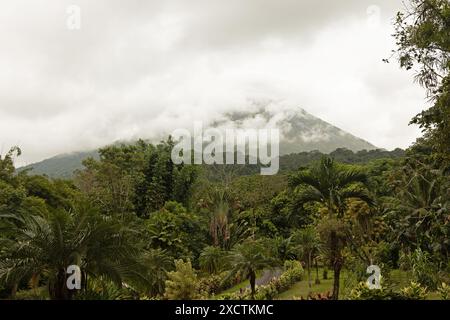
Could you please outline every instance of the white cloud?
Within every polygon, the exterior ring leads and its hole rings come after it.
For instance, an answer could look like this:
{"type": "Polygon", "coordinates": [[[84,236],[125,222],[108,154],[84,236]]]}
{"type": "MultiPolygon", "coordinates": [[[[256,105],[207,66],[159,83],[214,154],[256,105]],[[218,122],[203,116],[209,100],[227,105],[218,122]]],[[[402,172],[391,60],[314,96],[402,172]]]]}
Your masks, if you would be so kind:
{"type": "Polygon", "coordinates": [[[425,104],[423,90],[413,83],[411,75],[399,69],[396,63],[384,64],[380,59],[388,57],[393,46],[391,19],[400,1],[379,0],[377,4],[367,0],[332,1],[263,0],[123,1],[96,1],[18,0],[2,4],[0,36],[0,146],[20,145],[23,150],[22,163],[30,163],[59,153],[98,147],[116,140],[158,136],[162,132],[169,132],[177,127],[191,127],[194,120],[200,119],[204,121],[220,118],[224,112],[249,108],[249,101],[265,99],[294,107],[301,106],[311,113],[380,147],[388,148],[407,147],[418,135],[418,129],[407,125],[409,121],[425,104]],[[82,27],[80,31],[69,31],[66,27],[66,5],[78,4],[82,11],[82,27]],[[380,24],[374,24],[374,11],[366,12],[372,3],[380,8],[380,24]]]}

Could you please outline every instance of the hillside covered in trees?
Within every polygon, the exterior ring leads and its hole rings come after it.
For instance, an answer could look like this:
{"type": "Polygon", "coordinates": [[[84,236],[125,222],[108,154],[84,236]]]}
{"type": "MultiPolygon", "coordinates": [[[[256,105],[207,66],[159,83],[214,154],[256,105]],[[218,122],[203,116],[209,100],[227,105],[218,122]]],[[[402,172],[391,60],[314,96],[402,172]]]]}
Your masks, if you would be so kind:
{"type": "MultiPolygon", "coordinates": [[[[83,161],[89,158],[97,159],[98,160],[100,156],[98,151],[93,151],[89,152],[82,152],[65,155],[62,155],[45,160],[38,163],[18,168],[17,172],[27,171],[31,175],[45,175],[51,178],[59,178],[72,179],[76,171],[84,169],[83,161]]],[[[388,151],[379,149],[368,150],[362,150],[355,152],[345,148],[339,148],[329,154],[329,155],[339,161],[350,164],[361,163],[365,163],[372,160],[381,159],[394,159],[404,156],[405,151],[401,149],[396,149],[392,151],[388,151]]],[[[328,155],[317,150],[305,152],[288,154],[280,156],[280,169],[282,172],[295,170],[302,166],[306,166],[315,161],[320,160],[323,155],[328,155]]],[[[240,175],[255,174],[260,171],[259,165],[245,165],[235,172],[240,175]]]]}
{"type": "MultiPolygon", "coordinates": [[[[299,281],[312,279],[311,269],[328,270],[335,284],[327,290],[330,298],[354,297],[356,290],[364,290],[359,294],[369,294],[358,284],[367,278],[366,267],[373,264],[380,266],[387,282],[392,270],[403,270],[417,282],[404,290],[443,291],[442,283],[448,283],[449,216],[448,173],[435,167],[432,150],[419,142],[404,155],[379,151],[354,153],[347,150],[338,150],[328,156],[317,152],[291,155],[291,165],[297,170],[285,170],[274,176],[244,175],[234,166],[217,166],[175,165],[169,156],[174,142],[169,141],[156,145],[140,141],[135,144],[106,147],[100,150],[98,160],[91,158],[84,161],[84,167],[71,180],[53,179],[24,172],[15,175],[13,160],[21,149],[12,149],[1,161],[1,194],[2,260],[0,272],[3,285],[1,293],[4,297],[98,299],[124,298],[129,299],[148,297],[174,299],[212,298],[248,279],[251,289],[228,294],[235,298],[274,298],[299,281]],[[80,265],[84,287],[80,291],[68,290],[66,284],[66,264],[80,265]],[[256,286],[256,281],[266,270],[281,270],[281,278],[256,286]],[[340,288],[340,275],[346,269],[346,284],[340,288]]],[[[407,293],[394,293],[407,299],[407,293]]]]}

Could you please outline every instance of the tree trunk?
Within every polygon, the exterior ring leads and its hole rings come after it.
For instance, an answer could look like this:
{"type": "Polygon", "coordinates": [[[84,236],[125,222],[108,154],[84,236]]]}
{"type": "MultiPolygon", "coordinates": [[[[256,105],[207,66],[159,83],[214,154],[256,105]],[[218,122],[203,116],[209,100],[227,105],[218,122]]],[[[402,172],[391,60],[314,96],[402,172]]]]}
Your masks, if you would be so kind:
{"type": "Polygon", "coordinates": [[[253,300],[256,291],[255,286],[256,288],[256,275],[254,270],[250,271],[249,278],[251,289],[251,294],[253,300]]]}
{"type": "Polygon", "coordinates": [[[10,295],[12,300],[14,300],[16,297],[18,286],[17,282],[16,284],[15,282],[12,286],[11,290],[11,294],[10,295]]]}
{"type": "Polygon", "coordinates": [[[340,284],[339,282],[340,278],[341,266],[336,265],[334,268],[334,273],[333,286],[333,290],[332,299],[334,300],[338,300],[339,294],[340,284]]]}
{"type": "Polygon", "coordinates": [[[317,257],[315,260],[316,276],[315,282],[316,286],[318,284],[320,284],[319,274],[319,270],[318,266],[317,257]]]}
{"type": "Polygon", "coordinates": [[[69,300],[71,299],[71,295],[67,287],[66,281],[67,279],[66,275],[66,271],[65,269],[61,269],[57,274],[54,283],[49,284],[49,294],[52,300],[69,300]]]}
{"type": "Polygon", "coordinates": [[[82,276],[81,282],[82,284],[82,288],[84,292],[87,292],[88,286],[88,276],[87,272],[83,271],[82,272],[81,276],[82,276]]]}
{"type": "Polygon", "coordinates": [[[309,253],[307,261],[308,280],[308,285],[311,290],[312,285],[311,280],[311,253],[309,253]]]}
{"type": "Polygon", "coordinates": [[[333,284],[333,290],[332,299],[334,300],[338,300],[339,294],[339,286],[340,274],[342,266],[342,260],[340,256],[338,245],[338,241],[337,236],[335,231],[332,231],[330,235],[331,245],[331,250],[333,266],[334,275],[333,284]]]}

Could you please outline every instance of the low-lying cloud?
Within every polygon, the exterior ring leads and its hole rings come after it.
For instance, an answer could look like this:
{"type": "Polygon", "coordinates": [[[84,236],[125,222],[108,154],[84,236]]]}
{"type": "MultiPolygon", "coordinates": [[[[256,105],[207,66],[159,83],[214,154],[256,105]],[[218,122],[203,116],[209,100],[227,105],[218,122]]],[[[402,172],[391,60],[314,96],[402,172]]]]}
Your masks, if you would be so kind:
{"type": "Polygon", "coordinates": [[[132,1],[68,1],[46,0],[28,1],[18,0],[2,4],[0,12],[0,71],[0,151],[4,152],[12,145],[22,146],[23,154],[19,164],[30,163],[59,153],[94,148],[118,140],[157,137],[178,127],[190,127],[195,120],[210,122],[221,118],[224,113],[249,109],[252,101],[267,100],[294,108],[303,107],[309,112],[378,146],[389,149],[408,146],[418,135],[418,128],[408,127],[408,120],[425,106],[423,90],[413,83],[411,75],[399,69],[396,63],[384,64],[381,59],[388,57],[393,46],[391,19],[401,5],[400,1],[381,0],[376,2],[363,0],[335,1],[254,0],[132,1]],[[68,4],[78,5],[81,9],[81,30],[69,30],[66,25],[68,4]]]}

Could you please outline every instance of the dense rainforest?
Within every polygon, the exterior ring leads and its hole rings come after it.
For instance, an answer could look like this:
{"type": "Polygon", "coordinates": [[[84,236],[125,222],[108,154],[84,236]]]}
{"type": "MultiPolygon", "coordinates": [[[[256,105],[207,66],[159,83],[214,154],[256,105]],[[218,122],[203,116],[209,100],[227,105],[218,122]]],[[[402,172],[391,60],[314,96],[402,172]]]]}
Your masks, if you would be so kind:
{"type": "MultiPolygon", "coordinates": [[[[368,293],[358,284],[367,278],[366,269],[370,264],[379,266],[385,283],[393,286],[391,271],[400,270],[414,278],[413,290],[442,291],[449,279],[449,173],[437,167],[431,151],[423,142],[418,142],[402,156],[370,159],[351,164],[342,162],[345,153],[350,162],[357,157],[349,150],[338,150],[330,155],[322,155],[296,170],[285,170],[273,177],[242,173],[243,166],[174,165],[170,156],[173,143],[170,139],[155,146],[140,140],[136,144],[106,147],[100,150],[100,160],[89,159],[84,162],[85,169],[78,171],[72,180],[51,179],[22,172],[15,174],[13,160],[21,151],[16,147],[1,159],[0,175],[1,259],[0,268],[2,297],[73,299],[157,298],[186,299],[219,297],[226,298],[273,298],[296,283],[305,280],[311,287],[312,272],[330,273],[329,278],[335,280],[328,290],[321,293],[331,298],[346,297],[368,293]],[[83,286],[81,290],[68,290],[66,267],[73,264],[81,267],[83,286]],[[250,289],[224,293],[247,279],[250,289]],[[269,272],[275,278],[257,286],[256,279],[269,272]],[[341,272],[346,272],[344,288],[340,288],[341,272]]],[[[298,156],[316,158],[317,151],[298,156]]]]}
{"type": "Polygon", "coordinates": [[[395,24],[398,49],[393,54],[403,68],[417,70],[417,81],[427,90],[432,106],[415,117],[411,122],[423,128],[423,135],[408,150],[352,152],[341,148],[328,155],[312,152],[286,156],[280,173],[273,176],[260,176],[257,169],[246,166],[215,166],[174,164],[170,157],[174,143],[170,138],[156,145],[140,140],[133,144],[108,146],[99,150],[99,159],[88,158],[72,179],[56,179],[16,171],[14,161],[22,151],[16,146],[0,158],[0,298],[20,299],[427,299],[450,299],[450,116],[450,6],[447,0],[410,0],[410,12],[399,13],[395,24]],[[77,266],[81,273],[81,287],[70,289],[68,266],[77,266]],[[367,269],[374,265],[381,276],[375,288],[369,286],[367,269]]]}

